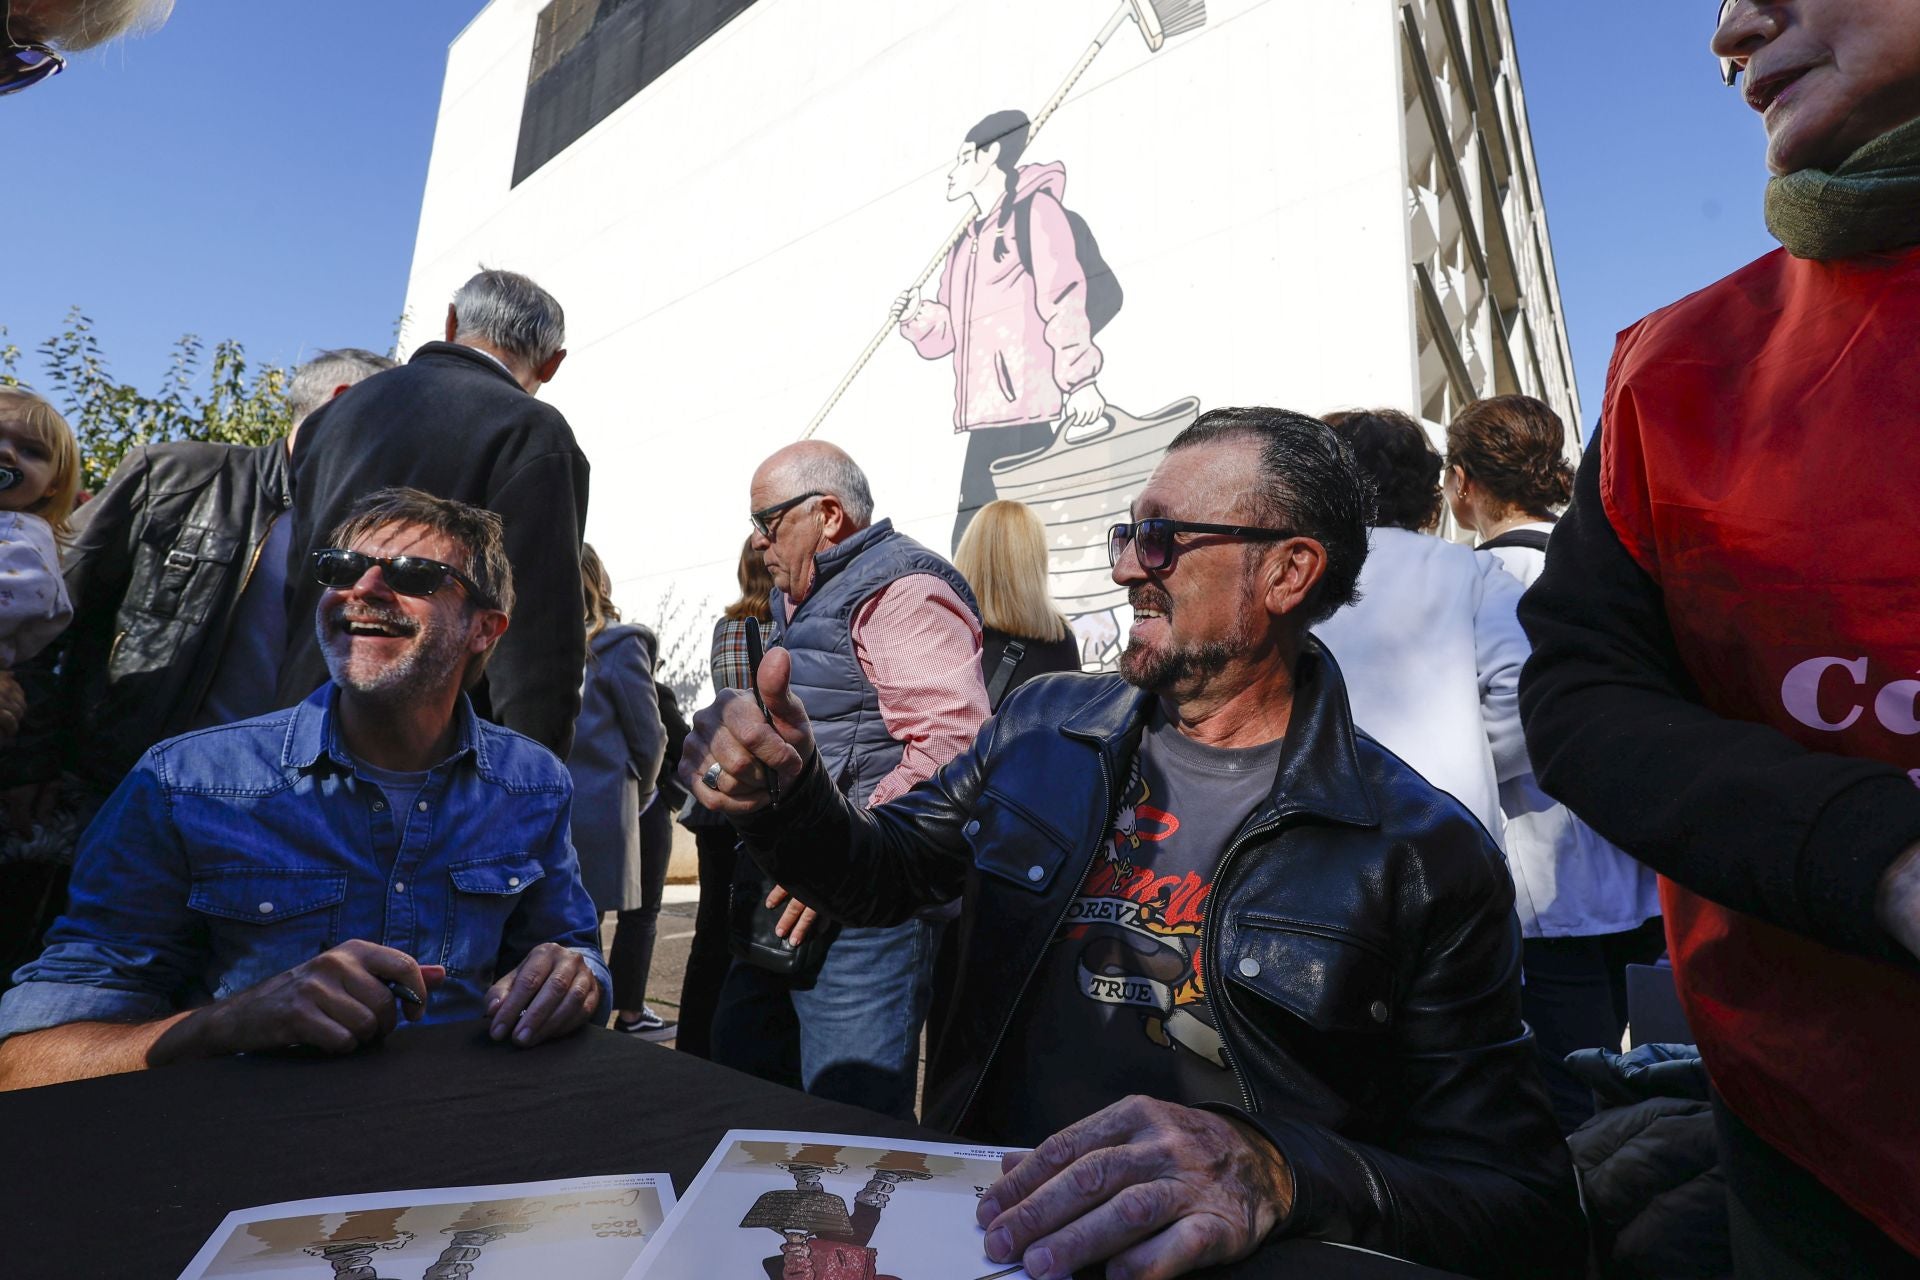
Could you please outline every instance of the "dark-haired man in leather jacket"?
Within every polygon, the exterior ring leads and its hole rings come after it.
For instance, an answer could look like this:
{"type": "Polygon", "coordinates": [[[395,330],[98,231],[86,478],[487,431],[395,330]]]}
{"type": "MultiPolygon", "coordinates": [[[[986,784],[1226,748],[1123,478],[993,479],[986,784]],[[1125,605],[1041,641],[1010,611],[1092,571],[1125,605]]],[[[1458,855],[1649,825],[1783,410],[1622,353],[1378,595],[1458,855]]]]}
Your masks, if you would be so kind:
{"type": "Polygon", "coordinates": [[[847,921],[879,924],[964,893],[960,990],[927,1081],[926,1122],[982,1141],[1039,1145],[981,1198],[987,1251],[1042,1280],[1108,1259],[1108,1276],[1170,1275],[1248,1255],[1269,1235],[1300,1235],[1353,1243],[1477,1277],[1578,1276],[1586,1239],[1572,1176],[1519,1013],[1519,941],[1508,872],[1491,838],[1463,808],[1353,727],[1338,669],[1307,628],[1353,596],[1373,499],[1347,448],[1319,421],[1272,408],[1210,412],[1176,440],[1111,540],[1115,580],[1128,587],[1135,617],[1120,677],[1051,675],[1015,691],[966,752],[905,796],[866,812],[847,806],[817,763],[804,710],[788,691],[786,655],[769,653],[759,678],[765,713],[736,693],[699,715],[681,769],[702,803],[735,819],[753,856],[803,901],[847,921]]]}

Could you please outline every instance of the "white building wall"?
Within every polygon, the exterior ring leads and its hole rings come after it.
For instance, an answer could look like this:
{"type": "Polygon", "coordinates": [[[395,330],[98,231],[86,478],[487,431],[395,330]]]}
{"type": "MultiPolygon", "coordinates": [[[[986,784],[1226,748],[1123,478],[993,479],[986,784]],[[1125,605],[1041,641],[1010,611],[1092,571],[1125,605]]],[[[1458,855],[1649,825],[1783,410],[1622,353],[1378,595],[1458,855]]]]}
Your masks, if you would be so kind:
{"type": "MultiPolygon", "coordinates": [[[[567,307],[570,357],[545,395],[567,414],[594,466],[589,528],[630,612],[649,618],[669,588],[704,622],[730,597],[753,466],[802,430],[960,212],[945,200],[945,176],[965,132],[992,110],[1037,111],[1112,10],[1099,0],[761,0],[529,178],[509,188],[539,0],[494,0],[453,44],[408,292],[408,347],[438,336],[450,292],[482,262],[531,274],[567,307]]],[[[1139,415],[1192,395],[1204,406],[1270,402],[1315,413],[1358,404],[1424,409],[1419,304],[1412,278],[1403,15],[1393,0],[1210,0],[1206,26],[1153,52],[1123,27],[1024,158],[1067,165],[1066,206],[1086,217],[1125,291],[1124,309],[1096,339],[1106,359],[1098,384],[1109,401],[1139,415]]],[[[966,440],[953,432],[953,369],[892,335],[819,433],[849,449],[869,472],[881,512],[929,545],[947,551],[966,440]]],[[[1097,567],[1076,551],[1057,581],[1089,582],[1097,567]]],[[[1564,336],[1528,310],[1541,342],[1563,349],[1564,336]]]]}

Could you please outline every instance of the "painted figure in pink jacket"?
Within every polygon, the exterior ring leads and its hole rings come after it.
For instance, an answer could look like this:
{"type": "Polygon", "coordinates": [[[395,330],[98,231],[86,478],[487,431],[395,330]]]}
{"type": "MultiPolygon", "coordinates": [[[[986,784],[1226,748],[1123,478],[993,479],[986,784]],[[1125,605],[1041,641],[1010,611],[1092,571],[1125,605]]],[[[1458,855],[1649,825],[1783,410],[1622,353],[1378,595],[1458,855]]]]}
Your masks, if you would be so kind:
{"type": "Polygon", "coordinates": [[[1107,406],[1095,383],[1103,362],[1087,314],[1088,284],[1063,203],[1067,175],[1061,163],[1019,165],[1031,127],[1025,114],[1007,110],[986,117],[965,137],[948,177],[948,199],[973,201],[977,217],[948,254],[935,300],[923,300],[913,288],[901,294],[891,309],[903,335],[926,360],[953,356],[955,375],[955,430],[969,435],[953,538],[955,545],[975,512],[997,496],[990,468],[996,461],[1045,449],[1060,428],[1072,438],[1101,424],[1107,406]]]}

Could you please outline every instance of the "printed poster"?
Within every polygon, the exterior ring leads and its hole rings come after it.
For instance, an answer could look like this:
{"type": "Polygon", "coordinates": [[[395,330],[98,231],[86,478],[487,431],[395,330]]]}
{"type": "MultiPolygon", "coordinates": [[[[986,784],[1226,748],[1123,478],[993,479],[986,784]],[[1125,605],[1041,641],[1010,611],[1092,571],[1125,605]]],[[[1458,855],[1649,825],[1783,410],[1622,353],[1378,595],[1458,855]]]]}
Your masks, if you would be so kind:
{"type": "Polygon", "coordinates": [[[979,1198],[1000,1175],[1003,1149],[900,1141],[844,1135],[730,1130],[629,1274],[626,1280],[782,1280],[788,1273],[823,1280],[1015,1280],[1027,1276],[1023,1268],[989,1261],[975,1216],[979,1198]]]}
{"type": "Polygon", "coordinates": [[[256,1207],[230,1213],[178,1280],[450,1280],[455,1277],[543,1277],[570,1280],[622,1280],[675,1203],[671,1181],[666,1174],[634,1174],[320,1198],[256,1207]]]}

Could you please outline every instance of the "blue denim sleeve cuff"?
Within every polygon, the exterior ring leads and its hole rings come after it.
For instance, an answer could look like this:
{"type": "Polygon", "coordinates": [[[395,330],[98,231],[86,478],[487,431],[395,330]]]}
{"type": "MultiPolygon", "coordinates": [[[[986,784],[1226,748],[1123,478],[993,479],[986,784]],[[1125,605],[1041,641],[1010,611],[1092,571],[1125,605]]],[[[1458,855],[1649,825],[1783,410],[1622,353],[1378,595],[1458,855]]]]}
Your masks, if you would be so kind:
{"type": "Polygon", "coordinates": [[[610,973],[598,951],[587,948],[579,948],[578,951],[587,962],[600,986],[601,1000],[595,1017],[603,1021],[610,1011],[614,1008],[610,973]]]}
{"type": "Polygon", "coordinates": [[[10,989],[0,1000],[0,1039],[76,1022],[144,1022],[168,1016],[175,1010],[159,995],[81,983],[31,981],[10,989]]]}

